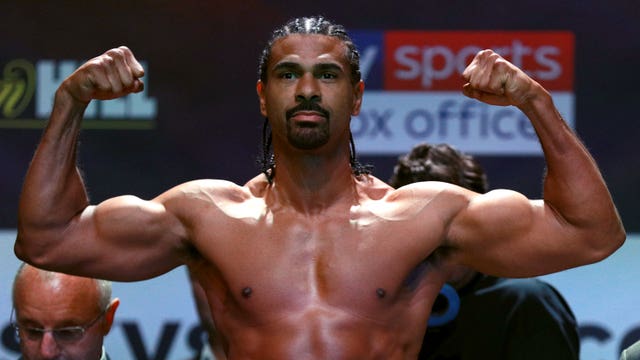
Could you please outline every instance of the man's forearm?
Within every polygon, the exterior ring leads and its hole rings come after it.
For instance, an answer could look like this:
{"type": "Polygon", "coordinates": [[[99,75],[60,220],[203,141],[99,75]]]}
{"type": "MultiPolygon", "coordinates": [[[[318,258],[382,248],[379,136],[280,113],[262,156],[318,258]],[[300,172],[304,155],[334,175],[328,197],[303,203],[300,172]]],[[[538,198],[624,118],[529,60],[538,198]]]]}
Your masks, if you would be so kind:
{"type": "Polygon", "coordinates": [[[68,92],[61,88],[56,93],[55,104],[51,114],[49,122],[27,172],[24,183],[19,205],[19,231],[34,229],[41,230],[63,226],[88,205],[88,199],[82,179],[76,166],[77,138],[81,126],[82,116],[87,105],[74,99],[68,92]]]}
{"type": "Polygon", "coordinates": [[[592,233],[594,241],[605,240],[606,244],[593,244],[599,246],[611,246],[615,248],[624,240],[624,230],[605,182],[595,161],[579,139],[562,118],[553,104],[551,97],[544,89],[540,88],[538,94],[529,102],[519,107],[530,119],[539,137],[547,165],[547,171],[544,182],[544,199],[564,220],[572,225],[592,233]],[[617,238],[620,242],[616,246],[605,239],[617,238]]]}

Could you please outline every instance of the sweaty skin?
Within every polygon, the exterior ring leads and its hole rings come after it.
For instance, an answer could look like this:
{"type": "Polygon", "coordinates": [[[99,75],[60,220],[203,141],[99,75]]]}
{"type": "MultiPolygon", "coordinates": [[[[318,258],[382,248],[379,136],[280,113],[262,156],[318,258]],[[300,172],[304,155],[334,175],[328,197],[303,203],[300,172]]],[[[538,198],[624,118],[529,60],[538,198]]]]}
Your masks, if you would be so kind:
{"type": "Polygon", "coordinates": [[[371,175],[354,176],[350,165],[349,126],[351,116],[359,114],[365,84],[351,80],[344,42],[334,36],[293,34],[275,41],[267,68],[267,81],[256,84],[261,112],[271,122],[276,168],[272,184],[261,174],[242,186],[220,180],[200,180],[181,184],[149,201],[132,196],[116,197],[91,206],[75,163],[75,144],[83,110],[92,98],[114,98],[141,90],[142,69],[128,48],[114,49],[80,67],[58,89],[52,117],[26,177],[19,209],[19,231],[14,251],[21,258],[45,268],[122,281],[148,279],[185,263],[205,291],[229,359],[416,359],[431,308],[451,266],[461,264],[498,276],[533,276],[591,263],[606,257],[621,245],[626,235],[595,162],[558,114],[547,91],[525,74],[490,50],[480,52],[464,73],[466,95],[496,105],[515,105],[528,116],[540,137],[548,167],[543,200],[529,200],[517,192],[500,190],[481,195],[453,185],[438,182],[416,183],[394,190],[371,175]],[[304,102],[316,105],[292,110],[304,102]]]}
{"type": "MultiPolygon", "coordinates": [[[[237,188],[239,198],[261,196],[271,211],[259,219],[226,217],[223,221],[233,223],[230,227],[216,226],[216,234],[198,233],[196,247],[211,249],[199,251],[203,259],[194,261],[191,268],[201,283],[212,284],[207,290],[218,330],[227,334],[229,358],[263,358],[265,350],[273,358],[300,358],[302,353],[317,359],[385,358],[398,359],[416,357],[431,305],[445,278],[444,270],[434,268],[424,272],[412,289],[405,285],[407,278],[435,247],[445,226],[437,216],[427,220],[409,208],[388,211],[397,220],[385,220],[369,210],[367,204],[382,201],[392,193],[387,186],[376,180],[357,181],[350,190],[359,200],[342,201],[317,214],[302,214],[287,207],[269,205],[272,189],[262,175],[247,183],[247,188],[237,188]],[[421,241],[409,230],[426,222],[434,229],[432,241],[421,241]],[[354,201],[363,204],[354,211],[350,210],[354,201]]],[[[190,202],[185,218],[193,219],[194,224],[220,217],[221,210],[207,202],[190,202]]],[[[255,201],[240,201],[232,212],[255,205],[255,201]]],[[[209,192],[205,183],[192,183],[200,191],[209,192]]],[[[434,201],[432,210],[423,210],[424,214],[437,212],[434,201]]]]}

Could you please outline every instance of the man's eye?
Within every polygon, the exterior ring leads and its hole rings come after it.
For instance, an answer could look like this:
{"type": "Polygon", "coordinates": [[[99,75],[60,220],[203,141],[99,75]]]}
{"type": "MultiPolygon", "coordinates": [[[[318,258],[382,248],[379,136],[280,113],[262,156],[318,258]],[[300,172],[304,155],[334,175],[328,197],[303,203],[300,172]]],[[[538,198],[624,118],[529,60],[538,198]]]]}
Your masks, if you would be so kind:
{"type": "Polygon", "coordinates": [[[54,336],[60,340],[65,341],[70,341],[75,340],[83,336],[83,329],[78,327],[73,327],[71,328],[64,328],[55,330],[55,332],[54,336]]]}
{"type": "Polygon", "coordinates": [[[35,328],[24,328],[23,330],[25,335],[29,338],[32,339],[37,339],[41,338],[44,332],[44,330],[35,328]]]}
{"type": "Polygon", "coordinates": [[[337,76],[333,73],[323,73],[322,75],[321,73],[321,78],[324,79],[335,79],[337,76]]]}
{"type": "Polygon", "coordinates": [[[295,78],[295,74],[291,72],[285,72],[280,75],[281,78],[286,79],[293,79],[295,78]]]}

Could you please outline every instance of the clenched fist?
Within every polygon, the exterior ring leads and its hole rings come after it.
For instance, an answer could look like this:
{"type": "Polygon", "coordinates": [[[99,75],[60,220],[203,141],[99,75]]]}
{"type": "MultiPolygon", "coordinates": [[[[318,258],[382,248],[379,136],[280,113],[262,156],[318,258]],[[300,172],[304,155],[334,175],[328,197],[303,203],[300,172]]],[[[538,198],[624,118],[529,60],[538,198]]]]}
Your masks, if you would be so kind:
{"type": "Polygon", "coordinates": [[[133,93],[139,92],[143,90],[144,85],[140,78],[144,75],[144,69],[136,59],[130,49],[125,46],[120,47],[109,50],[103,54],[88,61],[81,66],[67,78],[62,83],[61,88],[67,91],[75,100],[88,104],[92,99],[103,100],[108,100],[124,96],[133,93]]]}
{"type": "Polygon", "coordinates": [[[463,86],[463,93],[468,97],[477,99],[488,104],[505,106],[510,105],[521,106],[541,92],[545,91],[540,85],[526,74],[520,69],[503,58],[498,54],[491,50],[482,50],[476,55],[472,61],[464,71],[462,75],[464,79],[467,83],[463,86]]]}

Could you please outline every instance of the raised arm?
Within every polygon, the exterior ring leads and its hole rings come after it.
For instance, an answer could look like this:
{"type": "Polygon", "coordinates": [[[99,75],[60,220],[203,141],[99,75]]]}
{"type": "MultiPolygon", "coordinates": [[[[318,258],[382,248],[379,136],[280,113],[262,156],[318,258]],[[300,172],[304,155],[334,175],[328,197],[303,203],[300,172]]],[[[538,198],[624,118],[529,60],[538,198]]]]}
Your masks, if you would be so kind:
{"type": "Polygon", "coordinates": [[[54,104],[49,121],[26,175],[19,203],[18,224],[18,234],[14,250],[18,257],[39,267],[86,276],[117,280],[136,280],[153,276],[167,271],[180,264],[176,254],[182,234],[180,223],[166,208],[162,201],[167,195],[155,201],[146,201],[130,196],[126,196],[110,199],[97,206],[91,206],[79,171],[76,165],[77,139],[84,111],[92,99],[106,100],[116,98],[143,90],[142,78],[144,70],[127,47],[118,47],[90,60],[65,79],[56,92],[54,104]]]}
{"type": "Polygon", "coordinates": [[[526,276],[552,272],[601,260],[611,254],[624,242],[625,232],[607,187],[593,158],[561,117],[554,105],[550,94],[539,84],[515,66],[490,50],[480,51],[462,75],[467,82],[462,88],[465,95],[493,105],[513,105],[518,107],[530,120],[539,138],[546,160],[547,170],[545,175],[543,200],[532,201],[517,193],[508,191],[495,191],[473,198],[466,209],[454,222],[461,227],[452,227],[451,238],[463,261],[484,271],[506,276],[526,276]]]}

